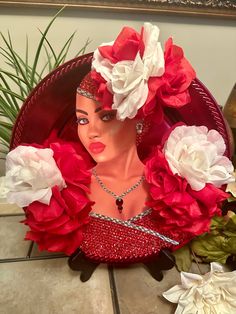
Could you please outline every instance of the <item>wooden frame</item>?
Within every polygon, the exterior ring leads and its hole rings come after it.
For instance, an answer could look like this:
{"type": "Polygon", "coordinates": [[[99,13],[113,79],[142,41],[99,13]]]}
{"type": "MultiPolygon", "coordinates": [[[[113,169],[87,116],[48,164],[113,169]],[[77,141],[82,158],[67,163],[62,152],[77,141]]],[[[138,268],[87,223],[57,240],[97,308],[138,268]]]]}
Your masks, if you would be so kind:
{"type": "Polygon", "coordinates": [[[236,19],[236,4],[235,0],[200,0],[196,1],[192,0],[122,0],[117,1],[115,0],[101,1],[61,0],[0,0],[0,5],[31,6],[35,6],[60,7],[65,5],[69,7],[76,7],[84,9],[90,9],[106,11],[112,11],[138,13],[173,14],[181,14],[195,16],[220,17],[236,19]]]}

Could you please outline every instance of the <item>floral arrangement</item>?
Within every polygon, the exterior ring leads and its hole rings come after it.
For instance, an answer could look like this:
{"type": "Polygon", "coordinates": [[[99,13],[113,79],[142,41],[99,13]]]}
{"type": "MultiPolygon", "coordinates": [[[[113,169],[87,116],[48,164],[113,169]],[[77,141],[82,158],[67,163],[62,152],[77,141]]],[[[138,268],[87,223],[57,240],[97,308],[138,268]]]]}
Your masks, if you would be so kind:
{"type": "Polygon", "coordinates": [[[156,148],[153,155],[148,161],[146,165],[146,178],[150,185],[150,192],[152,200],[149,204],[157,213],[158,217],[157,222],[162,230],[172,230],[172,232],[181,230],[193,237],[209,231],[211,218],[216,215],[221,215],[221,211],[220,206],[221,202],[228,198],[228,194],[218,187],[233,181],[233,166],[230,160],[224,156],[225,146],[222,136],[215,130],[209,130],[203,126],[198,127],[194,126],[177,125],[169,131],[165,137],[161,146],[156,148]]]}
{"type": "MultiPolygon", "coordinates": [[[[78,248],[82,240],[83,228],[89,221],[89,214],[93,204],[86,195],[89,191],[89,186],[91,174],[88,163],[79,145],[60,142],[50,144],[48,140],[43,147],[19,146],[8,154],[6,162],[6,186],[8,190],[7,198],[10,203],[15,203],[25,208],[26,216],[24,223],[32,229],[27,233],[26,238],[37,242],[40,249],[45,249],[51,251],[62,251],[69,255],[78,248]],[[70,163],[66,162],[70,154],[70,163]]],[[[201,127],[181,125],[175,125],[163,139],[163,143],[155,149],[152,155],[146,163],[145,172],[146,179],[150,186],[150,193],[152,200],[147,204],[153,208],[157,216],[156,223],[162,231],[170,231],[172,235],[183,233],[187,234],[186,240],[189,240],[210,230],[211,217],[221,216],[220,204],[229,196],[220,187],[234,180],[232,163],[227,157],[223,156],[225,149],[225,144],[220,134],[214,130],[208,131],[206,127],[201,127]]]]}
{"type": "Polygon", "coordinates": [[[103,44],[95,51],[92,66],[92,78],[98,83],[98,91],[97,98],[103,105],[104,109],[113,109],[117,110],[117,119],[134,118],[137,114],[141,117],[152,114],[160,119],[163,105],[173,107],[180,107],[190,102],[190,96],[188,90],[190,84],[196,75],[192,67],[184,56],[183,49],[175,45],[170,37],[165,44],[165,51],[163,52],[159,40],[158,42],[159,32],[158,27],[149,23],[144,23],[140,34],[130,27],[124,27],[114,42],[103,44]]]}
{"type": "Polygon", "coordinates": [[[206,313],[235,314],[236,310],[236,271],[230,272],[224,272],[224,268],[219,263],[211,263],[211,271],[202,276],[197,274],[181,272],[181,285],[177,285],[162,294],[169,301],[173,303],[179,303],[175,312],[177,314],[184,314],[197,313],[195,314],[206,313]]]}
{"type": "Polygon", "coordinates": [[[23,222],[30,227],[25,239],[35,241],[38,245],[40,250],[46,250],[54,252],[63,252],[70,256],[79,246],[82,240],[83,229],[89,221],[89,212],[91,211],[93,202],[90,201],[86,195],[89,191],[88,186],[90,182],[90,174],[87,170],[87,165],[77,144],[59,142],[53,143],[47,143],[43,146],[19,146],[7,155],[6,164],[6,172],[5,183],[7,191],[7,199],[9,203],[15,203],[20,206],[24,207],[26,218],[23,222]],[[70,163],[68,163],[68,155],[70,155],[70,163]]]}

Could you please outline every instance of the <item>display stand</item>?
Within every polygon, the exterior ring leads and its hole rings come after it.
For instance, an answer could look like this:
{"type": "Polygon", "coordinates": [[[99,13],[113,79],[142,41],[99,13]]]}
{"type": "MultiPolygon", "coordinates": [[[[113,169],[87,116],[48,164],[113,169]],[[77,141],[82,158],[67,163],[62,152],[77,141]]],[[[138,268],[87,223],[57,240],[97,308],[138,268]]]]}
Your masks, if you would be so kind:
{"type": "MultiPolygon", "coordinates": [[[[174,267],[175,263],[175,259],[169,250],[165,249],[159,253],[159,255],[146,262],[142,262],[152,277],[158,281],[161,281],[163,278],[163,271],[168,270],[174,267]]],[[[86,257],[82,251],[79,249],[68,258],[68,264],[71,269],[75,271],[80,271],[80,279],[83,283],[89,280],[96,268],[100,263],[92,261],[86,257]]]]}

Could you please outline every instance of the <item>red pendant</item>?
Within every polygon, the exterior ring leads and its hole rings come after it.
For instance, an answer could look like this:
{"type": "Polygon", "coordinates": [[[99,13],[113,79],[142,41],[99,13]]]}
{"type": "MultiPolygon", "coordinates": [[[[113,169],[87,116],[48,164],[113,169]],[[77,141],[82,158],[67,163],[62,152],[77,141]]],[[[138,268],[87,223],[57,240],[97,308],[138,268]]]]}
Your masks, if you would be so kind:
{"type": "Polygon", "coordinates": [[[119,211],[121,213],[123,209],[123,205],[122,207],[123,203],[123,200],[121,198],[117,198],[116,200],[116,204],[119,211]]]}

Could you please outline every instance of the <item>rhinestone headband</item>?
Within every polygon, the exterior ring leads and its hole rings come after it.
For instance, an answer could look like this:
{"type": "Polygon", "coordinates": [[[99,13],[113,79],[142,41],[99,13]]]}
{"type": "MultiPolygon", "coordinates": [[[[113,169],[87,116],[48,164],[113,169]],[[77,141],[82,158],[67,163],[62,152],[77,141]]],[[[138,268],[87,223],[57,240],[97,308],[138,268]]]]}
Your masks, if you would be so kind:
{"type": "Polygon", "coordinates": [[[98,87],[99,87],[97,83],[93,80],[91,76],[91,72],[89,72],[83,79],[80,84],[78,88],[77,89],[77,93],[90,99],[97,100],[98,100],[97,94],[98,92],[98,87]]]}

